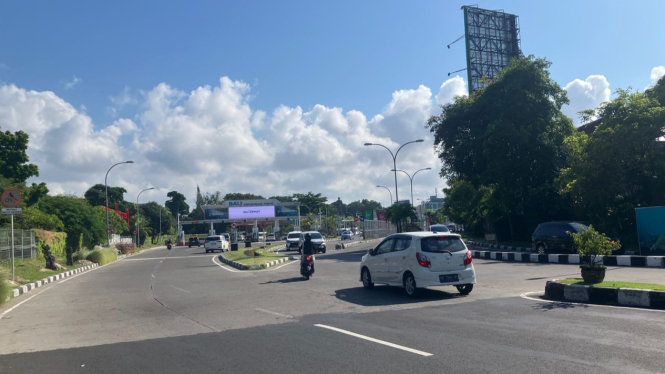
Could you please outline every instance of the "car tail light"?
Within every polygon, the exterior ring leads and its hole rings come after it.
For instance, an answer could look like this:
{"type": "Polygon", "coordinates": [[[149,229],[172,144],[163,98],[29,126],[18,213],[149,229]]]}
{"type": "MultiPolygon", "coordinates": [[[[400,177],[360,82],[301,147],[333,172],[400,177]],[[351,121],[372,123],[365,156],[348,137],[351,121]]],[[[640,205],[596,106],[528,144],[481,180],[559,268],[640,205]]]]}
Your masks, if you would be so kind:
{"type": "Polygon", "coordinates": [[[306,256],[306,261],[311,261],[311,257],[309,255],[307,258],[306,256]]]}
{"type": "Polygon", "coordinates": [[[423,254],[416,252],[416,254],[417,260],[420,266],[429,268],[430,266],[431,268],[431,263],[428,257],[423,254]]]}
{"type": "Polygon", "coordinates": [[[471,264],[472,262],[472,255],[470,251],[467,251],[464,257],[464,266],[467,266],[471,264]]]}

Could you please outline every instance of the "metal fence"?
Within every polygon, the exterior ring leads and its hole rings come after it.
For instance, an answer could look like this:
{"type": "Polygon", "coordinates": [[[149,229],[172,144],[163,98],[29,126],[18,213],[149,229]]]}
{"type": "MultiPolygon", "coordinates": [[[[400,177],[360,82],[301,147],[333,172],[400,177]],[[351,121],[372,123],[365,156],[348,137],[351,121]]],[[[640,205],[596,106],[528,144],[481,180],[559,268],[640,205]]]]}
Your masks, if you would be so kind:
{"type": "Polygon", "coordinates": [[[377,220],[365,220],[364,223],[364,231],[363,231],[365,239],[372,239],[381,238],[387,236],[391,234],[396,233],[396,229],[394,225],[389,222],[385,221],[377,220]]]}
{"type": "MultiPolygon", "coordinates": [[[[14,229],[14,257],[26,259],[35,258],[37,253],[37,248],[34,231],[30,230],[26,230],[14,229]]],[[[5,229],[0,229],[0,260],[6,260],[11,258],[11,230],[5,229]]]]}

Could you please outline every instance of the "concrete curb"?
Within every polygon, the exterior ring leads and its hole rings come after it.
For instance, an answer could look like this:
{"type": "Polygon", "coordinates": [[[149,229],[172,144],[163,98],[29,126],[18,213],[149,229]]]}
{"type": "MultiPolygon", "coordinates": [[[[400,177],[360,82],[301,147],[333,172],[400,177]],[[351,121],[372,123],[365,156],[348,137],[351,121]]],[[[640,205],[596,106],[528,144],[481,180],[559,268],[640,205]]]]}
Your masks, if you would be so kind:
{"type": "MultiPolygon", "coordinates": [[[[521,262],[544,263],[569,264],[580,264],[580,256],[577,254],[548,254],[542,255],[530,253],[521,253],[471,250],[473,258],[508,261],[521,262]]],[[[661,268],[665,268],[665,256],[642,256],[624,255],[622,256],[599,256],[601,263],[607,266],[647,267],[661,268]]]]}
{"type": "Polygon", "coordinates": [[[547,281],[545,289],[545,298],[550,300],[580,302],[604,305],[615,305],[656,309],[665,310],[665,291],[646,290],[640,289],[616,288],[599,287],[582,285],[571,285],[560,283],[556,280],[551,281],[547,281]]]}
{"type": "Polygon", "coordinates": [[[13,290],[13,297],[17,297],[30,291],[36,288],[38,288],[49,283],[72,276],[99,266],[98,264],[94,263],[93,264],[58,274],[39,280],[35,282],[23,285],[13,290]]]}
{"type": "Polygon", "coordinates": [[[511,246],[492,244],[481,242],[470,241],[466,241],[464,242],[472,245],[490,248],[507,250],[523,252],[530,252],[532,248],[522,247],[511,246]]]}
{"type": "Polygon", "coordinates": [[[347,244],[341,243],[341,248],[343,249],[354,246],[358,245],[363,244],[369,243],[382,240],[384,238],[378,238],[376,239],[370,239],[363,241],[358,241],[352,242],[347,244]]]}

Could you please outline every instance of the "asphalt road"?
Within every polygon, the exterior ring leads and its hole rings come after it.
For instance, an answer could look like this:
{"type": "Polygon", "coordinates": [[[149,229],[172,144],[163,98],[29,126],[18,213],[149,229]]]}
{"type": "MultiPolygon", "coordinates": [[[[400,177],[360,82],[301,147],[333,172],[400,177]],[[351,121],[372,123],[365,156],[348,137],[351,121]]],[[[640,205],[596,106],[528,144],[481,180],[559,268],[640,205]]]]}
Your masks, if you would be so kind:
{"type": "MultiPolygon", "coordinates": [[[[3,373],[303,373],[380,372],[403,373],[645,373],[665,371],[663,337],[665,333],[665,313],[644,310],[552,303],[520,297],[527,292],[542,292],[546,279],[579,276],[579,269],[573,265],[511,263],[474,259],[479,282],[469,296],[459,296],[454,288],[428,289],[419,300],[408,299],[399,288],[380,286],[365,291],[358,279],[358,262],[369,246],[363,244],[343,250],[332,250],[317,256],[316,272],[309,282],[299,277],[297,264],[293,262],[263,271],[240,271],[222,265],[201,248],[178,247],[152,250],[36,290],[18,298],[0,310],[0,367],[3,373]]],[[[644,281],[665,284],[665,270],[612,267],[606,279],[644,281]]]]}

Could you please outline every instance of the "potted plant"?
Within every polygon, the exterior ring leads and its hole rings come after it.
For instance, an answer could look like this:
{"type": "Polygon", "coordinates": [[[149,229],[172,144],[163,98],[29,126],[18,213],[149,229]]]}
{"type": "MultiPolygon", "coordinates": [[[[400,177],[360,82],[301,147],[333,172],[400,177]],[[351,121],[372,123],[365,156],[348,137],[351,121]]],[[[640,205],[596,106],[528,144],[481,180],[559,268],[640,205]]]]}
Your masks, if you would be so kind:
{"type": "Polygon", "coordinates": [[[580,257],[582,264],[580,267],[583,280],[587,283],[600,283],[604,280],[606,269],[602,262],[602,256],[606,256],[611,254],[613,250],[620,248],[619,241],[613,242],[607,237],[590,226],[578,233],[567,232],[573,238],[575,247],[580,257]]]}

